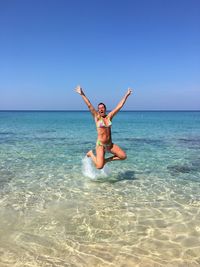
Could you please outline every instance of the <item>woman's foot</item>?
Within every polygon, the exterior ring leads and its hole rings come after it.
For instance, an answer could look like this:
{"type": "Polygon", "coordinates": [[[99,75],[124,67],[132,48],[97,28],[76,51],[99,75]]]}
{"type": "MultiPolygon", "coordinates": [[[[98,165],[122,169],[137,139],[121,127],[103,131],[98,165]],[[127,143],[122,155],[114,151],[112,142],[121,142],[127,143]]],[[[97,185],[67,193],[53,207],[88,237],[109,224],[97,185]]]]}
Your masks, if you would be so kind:
{"type": "Polygon", "coordinates": [[[92,157],[93,153],[91,149],[90,151],[88,151],[86,155],[88,156],[86,157],[92,157]]]}

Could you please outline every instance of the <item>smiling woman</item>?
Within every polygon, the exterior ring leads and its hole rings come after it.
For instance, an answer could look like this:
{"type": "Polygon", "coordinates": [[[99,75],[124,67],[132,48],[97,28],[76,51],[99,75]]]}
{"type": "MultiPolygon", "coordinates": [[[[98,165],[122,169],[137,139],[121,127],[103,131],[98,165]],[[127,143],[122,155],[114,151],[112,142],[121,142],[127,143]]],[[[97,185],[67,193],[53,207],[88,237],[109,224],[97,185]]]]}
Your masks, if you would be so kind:
{"type": "Polygon", "coordinates": [[[127,92],[125,95],[116,107],[112,111],[108,113],[108,116],[106,113],[106,105],[103,103],[99,103],[98,106],[98,110],[97,112],[84,93],[82,88],[78,85],[75,90],[76,90],[76,92],[80,94],[88,107],[94,118],[96,124],[97,130],[97,136],[98,134],[96,145],[96,156],[94,155],[92,150],[90,150],[87,154],[87,156],[91,158],[97,169],[102,169],[107,162],[118,160],[123,160],[127,158],[126,153],[117,145],[112,142],[111,130],[112,122],[112,118],[118,113],[125,103],[128,97],[132,92],[132,91],[129,87],[127,92]],[[110,157],[109,158],[105,158],[105,153],[106,151],[111,153],[114,155],[110,157]]]}

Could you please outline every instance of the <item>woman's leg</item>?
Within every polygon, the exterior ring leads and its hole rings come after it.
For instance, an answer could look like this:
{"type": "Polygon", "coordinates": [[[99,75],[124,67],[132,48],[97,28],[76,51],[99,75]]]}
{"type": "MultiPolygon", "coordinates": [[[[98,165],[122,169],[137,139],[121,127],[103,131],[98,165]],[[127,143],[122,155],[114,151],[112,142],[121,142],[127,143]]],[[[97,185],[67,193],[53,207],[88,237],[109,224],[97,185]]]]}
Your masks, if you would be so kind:
{"type": "Polygon", "coordinates": [[[91,158],[97,169],[101,169],[103,168],[105,164],[105,160],[104,158],[105,154],[104,147],[99,145],[96,148],[96,156],[94,155],[92,150],[90,150],[87,154],[88,157],[92,157],[91,158]]]}
{"type": "Polygon", "coordinates": [[[110,152],[115,155],[114,156],[110,157],[106,159],[105,158],[105,163],[112,161],[119,160],[125,160],[127,158],[126,154],[118,145],[114,144],[113,144],[112,148],[108,151],[110,152]]]}

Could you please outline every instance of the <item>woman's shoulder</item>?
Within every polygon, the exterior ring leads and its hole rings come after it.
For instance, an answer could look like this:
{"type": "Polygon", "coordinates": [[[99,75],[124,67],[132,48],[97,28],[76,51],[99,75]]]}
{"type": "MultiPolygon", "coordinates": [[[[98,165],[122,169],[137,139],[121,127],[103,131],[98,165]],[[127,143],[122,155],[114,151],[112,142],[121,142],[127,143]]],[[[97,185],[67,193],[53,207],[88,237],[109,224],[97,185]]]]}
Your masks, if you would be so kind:
{"type": "Polygon", "coordinates": [[[112,119],[111,115],[110,117],[109,114],[106,116],[107,120],[111,121],[112,119]]]}
{"type": "Polygon", "coordinates": [[[101,117],[98,113],[94,116],[95,121],[99,121],[101,117]]]}
{"type": "Polygon", "coordinates": [[[101,118],[100,114],[98,112],[95,116],[96,121],[97,120],[100,120],[101,118]]]}

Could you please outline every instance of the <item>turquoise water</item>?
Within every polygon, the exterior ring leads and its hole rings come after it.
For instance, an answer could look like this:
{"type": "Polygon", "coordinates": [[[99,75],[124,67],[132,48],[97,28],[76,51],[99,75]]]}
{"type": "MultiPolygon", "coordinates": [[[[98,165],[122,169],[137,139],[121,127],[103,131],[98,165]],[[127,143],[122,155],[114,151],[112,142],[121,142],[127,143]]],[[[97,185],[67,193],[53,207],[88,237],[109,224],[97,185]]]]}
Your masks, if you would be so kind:
{"type": "Polygon", "coordinates": [[[109,163],[104,171],[96,171],[92,168],[92,177],[90,171],[92,166],[89,160],[85,158],[85,153],[96,145],[96,131],[93,119],[89,112],[13,112],[0,112],[0,266],[110,266],[200,266],[200,112],[120,112],[113,120],[112,134],[113,142],[122,147],[127,153],[128,157],[126,161],[109,163]]]}

